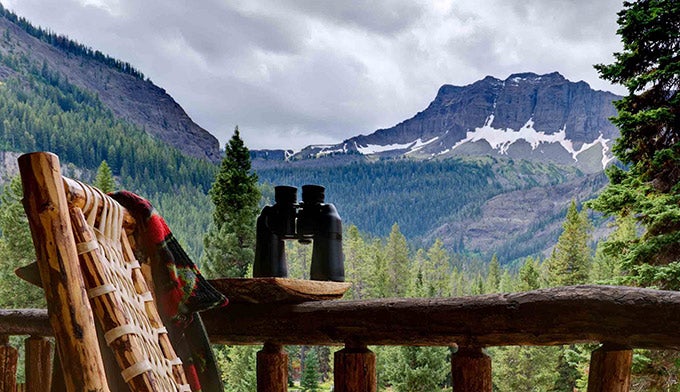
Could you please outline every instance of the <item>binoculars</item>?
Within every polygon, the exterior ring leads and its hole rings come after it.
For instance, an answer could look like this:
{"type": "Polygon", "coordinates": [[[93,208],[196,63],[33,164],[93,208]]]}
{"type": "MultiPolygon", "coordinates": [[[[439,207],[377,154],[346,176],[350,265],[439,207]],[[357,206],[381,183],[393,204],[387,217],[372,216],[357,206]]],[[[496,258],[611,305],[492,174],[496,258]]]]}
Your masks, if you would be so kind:
{"type": "Polygon", "coordinates": [[[310,276],[311,280],[334,281],[344,281],[344,258],[342,250],[342,221],[333,204],[324,204],[325,188],[317,185],[303,185],[302,190],[302,202],[297,204],[297,188],[288,186],[275,186],[275,205],[265,206],[257,219],[255,255],[253,277],[287,277],[288,273],[284,240],[297,240],[302,243],[313,243],[311,270],[310,276]]]}

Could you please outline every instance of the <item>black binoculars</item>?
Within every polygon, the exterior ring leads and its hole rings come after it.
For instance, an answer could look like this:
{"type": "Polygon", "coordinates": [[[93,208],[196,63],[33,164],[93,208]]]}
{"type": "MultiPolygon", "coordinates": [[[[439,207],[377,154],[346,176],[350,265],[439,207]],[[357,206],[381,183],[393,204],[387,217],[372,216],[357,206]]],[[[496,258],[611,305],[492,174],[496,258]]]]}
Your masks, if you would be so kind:
{"type": "Polygon", "coordinates": [[[302,243],[313,243],[311,270],[310,276],[311,280],[334,281],[344,281],[344,258],[342,250],[342,221],[333,204],[324,204],[325,188],[317,185],[303,185],[302,190],[302,202],[297,204],[297,188],[288,186],[275,186],[275,205],[265,206],[257,220],[256,235],[256,247],[253,273],[253,277],[288,277],[288,268],[285,253],[284,240],[297,240],[302,243]]]}

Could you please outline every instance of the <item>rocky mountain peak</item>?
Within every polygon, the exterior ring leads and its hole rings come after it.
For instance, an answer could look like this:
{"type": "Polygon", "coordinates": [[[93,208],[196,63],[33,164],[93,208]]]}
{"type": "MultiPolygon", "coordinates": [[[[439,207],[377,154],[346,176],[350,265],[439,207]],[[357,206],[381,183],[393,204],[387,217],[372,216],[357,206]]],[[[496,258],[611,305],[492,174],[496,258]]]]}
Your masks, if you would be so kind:
{"type": "Polygon", "coordinates": [[[610,149],[613,141],[618,135],[618,130],[608,119],[617,113],[612,102],[620,97],[608,92],[594,91],[586,82],[571,82],[558,72],[541,75],[529,72],[512,74],[504,80],[490,76],[465,86],[444,85],[440,87],[435,98],[425,109],[414,116],[392,127],[378,130],[368,135],[358,135],[333,146],[309,146],[291,158],[296,159],[307,159],[343,154],[353,154],[396,157],[403,156],[419,159],[430,159],[461,155],[499,155],[514,158],[543,161],[576,166],[587,172],[599,172],[611,159],[610,149]]]}

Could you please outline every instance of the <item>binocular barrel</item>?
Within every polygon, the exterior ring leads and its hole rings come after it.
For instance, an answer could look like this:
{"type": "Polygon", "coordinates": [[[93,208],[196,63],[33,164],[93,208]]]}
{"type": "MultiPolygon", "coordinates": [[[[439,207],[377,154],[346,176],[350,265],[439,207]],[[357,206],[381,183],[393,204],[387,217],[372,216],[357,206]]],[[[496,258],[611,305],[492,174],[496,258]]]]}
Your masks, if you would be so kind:
{"type": "Polygon", "coordinates": [[[344,258],[342,250],[342,223],[336,209],[332,204],[325,204],[325,188],[317,185],[304,185],[302,189],[302,203],[297,204],[297,189],[289,186],[275,186],[275,205],[264,207],[257,221],[257,229],[255,260],[253,273],[254,277],[286,277],[288,273],[284,240],[297,240],[303,243],[313,242],[312,259],[310,277],[314,280],[344,281],[344,258]]]}

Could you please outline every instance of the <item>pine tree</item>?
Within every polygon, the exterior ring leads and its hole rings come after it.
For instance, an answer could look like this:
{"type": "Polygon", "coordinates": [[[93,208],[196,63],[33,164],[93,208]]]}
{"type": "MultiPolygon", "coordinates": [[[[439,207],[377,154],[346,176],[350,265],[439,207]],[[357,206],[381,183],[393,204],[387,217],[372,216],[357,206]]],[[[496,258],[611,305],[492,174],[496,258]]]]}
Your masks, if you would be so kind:
{"type": "Polygon", "coordinates": [[[385,247],[385,255],[387,264],[388,280],[388,296],[401,297],[405,297],[409,288],[409,283],[411,280],[411,275],[408,244],[404,235],[400,232],[399,225],[394,223],[385,247]]]}
{"type": "Polygon", "coordinates": [[[256,361],[257,346],[250,345],[248,346],[215,346],[215,355],[219,368],[220,366],[222,380],[225,387],[225,392],[257,392],[256,361]]]}
{"type": "Polygon", "coordinates": [[[621,260],[621,256],[625,254],[632,243],[638,240],[637,226],[635,220],[632,216],[622,216],[616,218],[615,225],[616,229],[607,237],[606,241],[600,241],[597,246],[593,266],[591,280],[599,284],[618,284],[625,283],[626,278],[622,276],[621,260]]]}
{"type": "Polygon", "coordinates": [[[602,78],[626,86],[629,94],[615,104],[619,115],[612,120],[619,128],[622,134],[614,146],[613,152],[626,168],[611,167],[608,172],[610,183],[606,189],[592,205],[596,209],[613,216],[634,216],[646,230],[641,239],[627,244],[621,256],[622,267],[634,284],[648,286],[652,285],[669,289],[680,289],[680,254],[677,250],[680,246],[680,36],[680,4],[674,0],[643,0],[634,2],[625,2],[618,19],[619,28],[617,32],[623,42],[623,50],[615,55],[613,64],[596,66],[602,78]]]}
{"type": "Polygon", "coordinates": [[[426,268],[423,269],[425,286],[427,287],[427,295],[430,297],[442,297],[448,295],[449,291],[448,288],[450,276],[449,270],[450,268],[450,257],[448,253],[444,248],[443,243],[440,239],[436,239],[433,245],[428,249],[425,261],[426,268]]]}
{"type": "Polygon", "coordinates": [[[36,308],[45,307],[44,293],[38,288],[18,278],[14,273],[14,269],[30,264],[36,257],[28,223],[21,200],[23,196],[20,178],[15,176],[9,183],[5,184],[0,199],[0,230],[2,235],[0,239],[0,291],[0,308],[36,308]]]}
{"type": "Polygon", "coordinates": [[[313,392],[318,391],[319,387],[319,362],[317,353],[315,348],[311,348],[313,349],[308,350],[304,361],[304,365],[301,379],[300,384],[302,391],[308,391],[313,392]]]}
{"type": "Polygon", "coordinates": [[[209,194],[214,205],[213,224],[204,238],[205,253],[201,264],[209,276],[245,277],[254,258],[255,236],[255,221],[257,216],[260,194],[257,184],[258,179],[256,174],[251,172],[251,165],[249,151],[245,146],[236,127],[234,133],[225,148],[225,155],[209,194]]]}
{"type": "Polygon", "coordinates": [[[592,261],[591,250],[588,245],[590,237],[590,224],[584,210],[584,212],[579,213],[575,201],[572,200],[563,225],[563,231],[559,238],[550,258],[546,260],[548,271],[548,281],[551,286],[558,286],[582,284],[587,282],[592,261]]]}
{"type": "Polygon", "coordinates": [[[501,273],[500,264],[498,258],[496,254],[494,254],[491,261],[489,265],[487,277],[485,284],[485,293],[494,293],[498,292],[500,287],[501,273]]]}
{"type": "Polygon", "coordinates": [[[519,278],[518,291],[527,291],[534,290],[540,288],[540,276],[538,263],[531,257],[527,257],[524,263],[519,271],[519,278]]]}
{"type": "Polygon", "coordinates": [[[116,188],[116,184],[111,170],[109,166],[105,160],[103,160],[98,168],[95,179],[93,185],[105,193],[113,192],[116,188]]]}
{"type": "Polygon", "coordinates": [[[351,225],[347,228],[343,243],[343,252],[345,256],[345,268],[346,280],[352,283],[351,289],[345,294],[345,298],[358,299],[366,298],[368,295],[368,288],[367,286],[369,278],[369,257],[368,246],[355,225],[351,225]]]}

